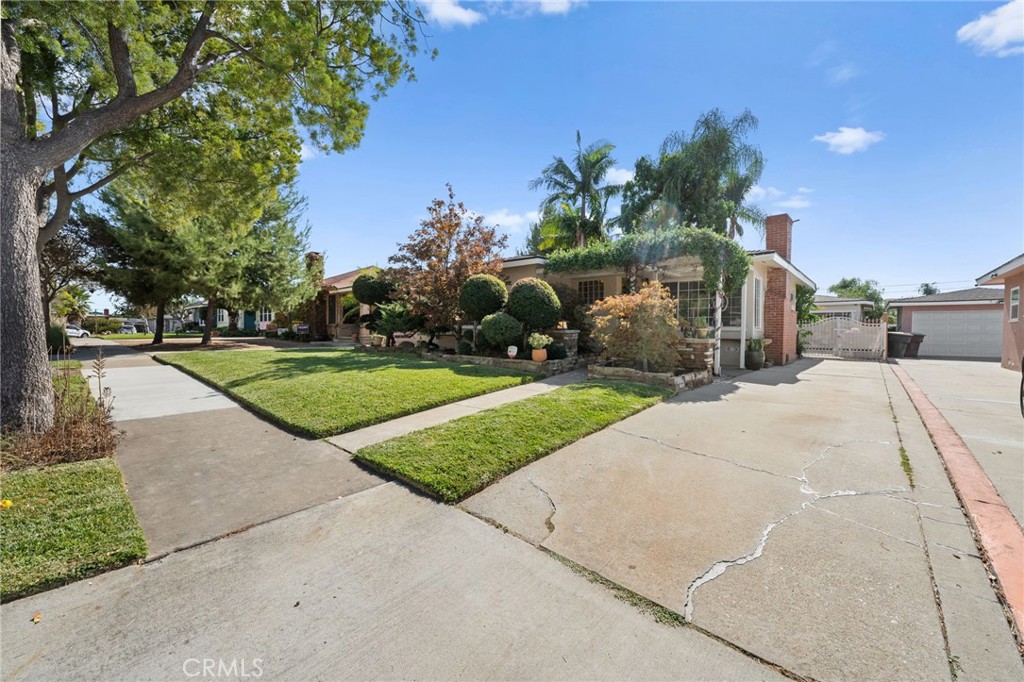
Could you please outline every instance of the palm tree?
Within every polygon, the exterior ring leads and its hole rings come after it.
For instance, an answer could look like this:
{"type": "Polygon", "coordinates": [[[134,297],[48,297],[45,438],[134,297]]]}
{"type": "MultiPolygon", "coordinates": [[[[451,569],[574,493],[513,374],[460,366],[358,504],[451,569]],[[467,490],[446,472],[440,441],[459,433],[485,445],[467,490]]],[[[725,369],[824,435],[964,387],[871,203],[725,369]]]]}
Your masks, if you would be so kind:
{"type": "Polygon", "coordinates": [[[605,141],[598,141],[584,148],[581,139],[581,134],[577,130],[577,148],[575,156],[568,161],[560,157],[554,157],[553,161],[542,170],[542,175],[529,183],[530,189],[544,188],[550,194],[541,202],[541,212],[546,215],[558,215],[560,221],[569,220],[573,225],[574,239],[576,246],[585,246],[588,238],[604,238],[606,225],[605,216],[607,200],[622,191],[622,185],[601,185],[615,161],[610,155],[615,146],[605,141]]]}
{"type": "Polygon", "coordinates": [[[744,200],[757,181],[760,175],[760,169],[755,173],[740,173],[735,170],[731,170],[727,173],[723,191],[724,197],[729,204],[730,211],[728,219],[728,235],[731,240],[744,235],[743,222],[756,228],[760,233],[764,233],[766,216],[761,208],[744,200]]]}

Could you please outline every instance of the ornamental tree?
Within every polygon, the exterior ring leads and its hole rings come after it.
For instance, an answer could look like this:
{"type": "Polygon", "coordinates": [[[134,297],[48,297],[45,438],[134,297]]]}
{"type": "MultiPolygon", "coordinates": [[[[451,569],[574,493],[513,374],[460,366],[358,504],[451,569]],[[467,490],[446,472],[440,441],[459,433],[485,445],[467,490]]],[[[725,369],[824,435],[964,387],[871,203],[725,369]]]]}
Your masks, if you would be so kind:
{"type": "Polygon", "coordinates": [[[553,288],[546,281],[536,278],[525,278],[516,282],[510,289],[507,308],[508,313],[522,322],[527,331],[537,331],[552,327],[559,321],[562,311],[561,304],[553,288]]]}
{"type": "Polygon", "coordinates": [[[507,237],[499,236],[495,228],[486,226],[482,216],[471,214],[461,202],[456,202],[453,188],[448,184],[448,200],[435,199],[427,209],[429,216],[389,260],[394,266],[390,273],[397,283],[398,298],[409,303],[413,313],[423,317],[426,329],[431,333],[431,339],[440,331],[457,329],[462,313],[459,302],[461,288],[471,276],[478,274],[498,275],[502,267],[501,251],[506,247],[507,237]]]}
{"type": "MultiPolygon", "coordinates": [[[[370,102],[402,79],[414,76],[408,59],[417,52],[421,13],[403,0],[292,2],[272,0],[258,4],[197,2],[127,2],[7,2],[2,8],[0,64],[0,156],[0,263],[6,283],[0,294],[0,410],[4,426],[45,432],[53,423],[52,387],[45,349],[44,324],[41,302],[38,251],[65,223],[74,201],[93,192],[133,167],[153,162],[167,172],[168,182],[188,182],[188,152],[230,160],[241,143],[233,124],[254,119],[275,130],[284,152],[297,156],[301,128],[313,147],[342,151],[359,143],[370,102]]],[[[249,166],[257,174],[275,165],[277,154],[249,166]]]]}
{"type": "Polygon", "coordinates": [[[477,348],[477,324],[485,317],[502,309],[508,301],[508,291],[505,283],[493,275],[479,274],[471,277],[461,286],[459,303],[461,308],[474,323],[473,334],[473,347],[477,348]]]}
{"type": "Polygon", "coordinates": [[[604,346],[605,355],[626,366],[630,366],[643,371],[664,371],[672,369],[677,355],[672,345],[679,337],[678,324],[675,314],[675,303],[668,290],[657,281],[641,288],[638,292],[609,297],[595,303],[591,310],[595,325],[594,335],[604,346]]]}

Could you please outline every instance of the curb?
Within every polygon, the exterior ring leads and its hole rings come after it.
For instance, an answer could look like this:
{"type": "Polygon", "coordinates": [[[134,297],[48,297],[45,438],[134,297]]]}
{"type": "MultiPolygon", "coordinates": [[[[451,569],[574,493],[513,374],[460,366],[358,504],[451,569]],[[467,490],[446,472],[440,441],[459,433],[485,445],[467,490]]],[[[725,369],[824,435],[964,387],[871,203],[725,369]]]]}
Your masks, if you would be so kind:
{"type": "Polygon", "coordinates": [[[910,398],[943,462],[952,486],[977,533],[977,538],[1003,593],[1019,636],[1024,635],[1024,532],[989,478],[962,439],[914,380],[897,362],[890,360],[890,366],[910,398]]]}

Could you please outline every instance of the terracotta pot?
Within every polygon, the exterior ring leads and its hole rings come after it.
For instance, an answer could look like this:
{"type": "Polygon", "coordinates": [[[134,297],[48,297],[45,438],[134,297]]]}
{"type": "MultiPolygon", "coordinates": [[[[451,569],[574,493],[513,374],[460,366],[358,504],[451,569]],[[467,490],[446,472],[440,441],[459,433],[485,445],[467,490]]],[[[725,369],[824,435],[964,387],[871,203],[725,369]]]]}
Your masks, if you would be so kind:
{"type": "Polygon", "coordinates": [[[541,349],[533,349],[531,353],[531,357],[534,362],[543,362],[547,360],[547,350],[543,348],[541,349]]]}

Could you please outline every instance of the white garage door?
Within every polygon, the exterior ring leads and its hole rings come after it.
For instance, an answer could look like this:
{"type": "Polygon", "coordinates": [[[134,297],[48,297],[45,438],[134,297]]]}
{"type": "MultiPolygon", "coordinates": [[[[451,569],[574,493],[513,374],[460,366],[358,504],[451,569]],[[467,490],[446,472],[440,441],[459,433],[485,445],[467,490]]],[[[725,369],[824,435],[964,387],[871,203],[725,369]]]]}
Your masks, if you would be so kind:
{"type": "Polygon", "coordinates": [[[973,357],[999,359],[1001,355],[1001,348],[1003,317],[1002,311],[924,312],[915,311],[912,318],[912,332],[926,335],[919,352],[920,357],[950,356],[955,357],[973,357]]]}

